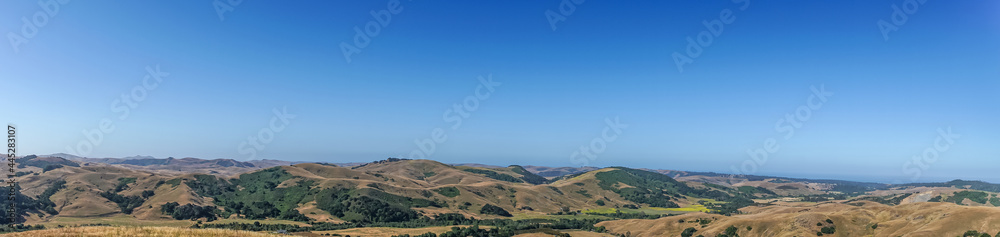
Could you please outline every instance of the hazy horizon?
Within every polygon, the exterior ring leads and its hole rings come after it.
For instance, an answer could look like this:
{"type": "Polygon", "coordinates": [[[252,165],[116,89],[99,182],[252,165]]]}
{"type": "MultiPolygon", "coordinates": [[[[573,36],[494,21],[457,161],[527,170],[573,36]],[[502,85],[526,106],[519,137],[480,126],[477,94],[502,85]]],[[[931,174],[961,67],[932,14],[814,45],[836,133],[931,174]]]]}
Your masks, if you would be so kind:
{"type": "Polygon", "coordinates": [[[0,45],[0,85],[8,87],[5,122],[17,125],[19,154],[67,153],[87,157],[120,157],[133,156],[262,159],[339,163],[365,162],[392,157],[435,160],[446,163],[516,164],[559,167],[610,166],[812,178],[869,179],[906,183],[966,179],[1000,182],[1000,126],[996,109],[1000,94],[1000,2],[927,2],[901,20],[893,7],[902,1],[774,2],[736,0],[704,2],[642,2],[628,5],[586,0],[568,10],[557,1],[511,3],[498,1],[440,3],[413,1],[325,2],[245,2],[222,11],[206,2],[68,2],[54,11],[35,2],[4,2],[0,12],[0,27],[9,43],[0,45]],[[40,13],[50,17],[32,32],[24,26],[40,13]]]}
{"type": "MultiPolygon", "coordinates": [[[[759,173],[753,175],[820,180],[824,179],[850,181],[863,182],[888,183],[891,184],[912,183],[905,180],[899,180],[898,177],[873,175],[853,175],[829,174],[785,173],[778,172],[776,173],[759,173]]],[[[399,158],[397,157],[384,157],[380,158],[373,158],[366,160],[360,159],[339,159],[335,161],[323,160],[314,161],[282,159],[255,159],[258,160],[274,160],[294,162],[321,162],[345,164],[346,163],[367,163],[388,158],[399,158]]],[[[95,159],[110,158],[122,159],[127,158],[135,158],[139,157],[144,158],[162,159],[171,158],[179,159],[186,158],[193,158],[209,160],[216,159],[234,159],[223,157],[204,157],[176,156],[156,157],[144,155],[131,155],[133,156],[115,157],[82,157],[95,159]]],[[[957,177],[944,176],[940,177],[927,177],[921,182],[945,182],[958,179],[965,180],[975,180],[996,183],[1000,183],[1000,180],[995,180],[979,178],[973,176],[957,177]]],[[[555,168],[568,167],[580,168],[585,166],[553,166],[529,163],[508,164],[498,163],[460,162],[442,162],[448,164],[472,164],[489,165],[501,167],[506,167],[511,165],[532,166],[542,166],[555,168]]],[[[672,169],[668,167],[638,167],[622,166],[632,168],[641,169],[664,170],[670,170],[690,172],[710,172],[726,174],[736,174],[732,172],[704,170],[694,170],[672,169]]],[[[58,156],[66,153],[54,153],[52,154],[30,154],[41,156],[58,156]]],[[[607,166],[589,166],[600,168],[612,167],[621,165],[609,165],[607,166]]],[[[430,160],[438,161],[434,159],[427,159],[430,160]]],[[[243,161],[252,161],[250,160],[240,160],[243,161]]]]}

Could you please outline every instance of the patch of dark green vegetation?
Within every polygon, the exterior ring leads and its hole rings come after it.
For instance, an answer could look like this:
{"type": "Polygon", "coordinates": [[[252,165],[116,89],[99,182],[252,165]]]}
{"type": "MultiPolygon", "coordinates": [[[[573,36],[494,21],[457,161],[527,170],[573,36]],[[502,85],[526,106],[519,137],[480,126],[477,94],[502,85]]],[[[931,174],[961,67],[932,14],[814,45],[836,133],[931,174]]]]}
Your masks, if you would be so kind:
{"type": "Polygon", "coordinates": [[[944,201],[949,202],[953,202],[961,205],[964,199],[968,199],[974,202],[982,204],[986,204],[989,196],[990,195],[984,192],[972,191],[961,191],[956,193],[944,201]]]}
{"type": "Polygon", "coordinates": [[[599,180],[598,184],[602,189],[612,191],[620,195],[626,200],[655,207],[675,208],[680,206],[671,200],[681,198],[685,195],[695,197],[713,199],[722,203],[716,203],[700,202],[717,213],[724,214],[739,213],[738,209],[746,206],[753,205],[752,196],[747,194],[730,194],[719,190],[692,188],[681,182],[675,180],[666,175],[654,172],[633,169],[622,167],[613,167],[617,170],[596,173],[595,177],[599,180]],[[615,188],[618,182],[630,186],[625,188],[615,188]]]}
{"type": "Polygon", "coordinates": [[[442,188],[436,189],[435,191],[440,194],[447,197],[455,197],[460,195],[460,190],[454,187],[444,187],[442,188]]]}
{"type": "Polygon", "coordinates": [[[180,178],[173,178],[175,179],[168,180],[163,183],[165,184],[169,184],[172,186],[170,187],[175,187],[179,185],[181,183],[182,179],[180,178]]]}
{"type": "Polygon", "coordinates": [[[237,179],[225,180],[209,175],[196,175],[194,180],[190,180],[185,183],[200,195],[214,198],[214,204],[225,208],[221,215],[226,216],[236,214],[248,219],[260,219],[273,218],[297,221],[310,221],[307,217],[296,210],[298,204],[309,201],[316,191],[310,189],[314,181],[298,181],[295,185],[282,188],[276,188],[279,184],[294,177],[278,166],[250,173],[242,174],[237,179]]]}
{"type": "Polygon", "coordinates": [[[778,195],[768,189],[761,187],[745,186],[741,186],[736,189],[740,192],[741,192],[752,195],[759,194],[774,195],[778,195]]]}
{"type": "Polygon", "coordinates": [[[57,164],[50,164],[52,165],[47,165],[43,168],[42,173],[56,169],[64,167],[63,165],[57,164]]]}
{"type": "Polygon", "coordinates": [[[30,155],[17,159],[19,168],[23,168],[27,166],[31,166],[41,168],[46,171],[66,166],[75,167],[79,167],[79,165],[75,162],[58,157],[46,157],[40,158],[35,155],[30,155]]]}
{"type": "MultiPolygon", "coordinates": [[[[603,233],[608,231],[603,227],[594,227],[595,224],[606,219],[563,219],[555,220],[537,219],[521,220],[497,219],[479,220],[466,218],[460,214],[438,214],[434,218],[424,217],[403,222],[359,223],[346,223],[336,224],[328,222],[312,222],[310,226],[303,226],[288,224],[236,223],[195,225],[191,228],[216,228],[255,231],[270,231],[284,230],[291,232],[323,231],[367,227],[413,228],[436,226],[471,225],[467,228],[453,227],[451,231],[439,235],[432,233],[421,234],[416,236],[455,237],[476,236],[510,237],[518,234],[531,233],[539,233],[554,234],[553,230],[582,230],[603,233]],[[482,229],[477,226],[493,226],[489,229],[482,229]]],[[[564,234],[560,236],[568,236],[564,234]]]]}
{"type": "Polygon", "coordinates": [[[427,171],[429,172],[423,172],[423,178],[428,178],[436,175],[436,173],[432,171],[427,171]]]}
{"type": "Polygon", "coordinates": [[[201,218],[206,218],[207,221],[213,221],[217,219],[218,209],[210,206],[199,206],[192,204],[179,205],[177,202],[171,202],[161,205],[161,213],[163,214],[172,216],[175,220],[197,220],[201,218]]]}
{"type": "Polygon", "coordinates": [[[417,199],[399,196],[382,192],[377,190],[369,189],[351,190],[353,189],[326,189],[319,191],[316,195],[317,207],[330,213],[346,221],[361,223],[398,222],[409,221],[415,219],[419,216],[411,207],[419,207],[440,206],[435,202],[424,199],[417,199]]]}
{"type": "Polygon", "coordinates": [[[491,170],[472,168],[466,168],[461,170],[472,173],[485,175],[486,177],[497,180],[510,182],[517,183],[525,183],[522,180],[507,174],[502,174],[491,170]]]}
{"type": "Polygon", "coordinates": [[[857,198],[848,202],[852,202],[862,200],[876,202],[887,205],[899,205],[902,201],[904,199],[911,196],[914,193],[907,193],[899,195],[891,195],[878,197],[876,196],[870,196],[857,198]]]}
{"type": "Polygon", "coordinates": [[[324,162],[319,162],[315,163],[317,164],[325,166],[335,167],[339,167],[338,165],[330,163],[324,162]]]}
{"type": "Polygon", "coordinates": [[[875,189],[873,188],[859,185],[845,184],[837,184],[830,190],[840,192],[852,195],[862,194],[868,191],[872,191],[875,189]]]}
{"type": "Polygon", "coordinates": [[[118,179],[119,183],[115,186],[114,192],[120,192],[128,188],[128,184],[131,184],[136,182],[137,178],[124,178],[124,177],[118,179]]]}
{"type": "MultiPolygon", "coordinates": [[[[29,197],[21,193],[21,188],[19,184],[15,184],[13,188],[8,187],[4,189],[4,194],[7,198],[0,198],[0,206],[4,207],[0,209],[0,223],[5,227],[10,224],[22,223],[26,220],[25,216],[30,212],[38,212],[39,208],[41,205],[37,200],[29,197]],[[14,193],[12,195],[8,196],[11,191],[14,193]],[[14,213],[9,212],[14,211],[14,213]]],[[[0,230],[23,231],[17,228],[13,229],[0,229],[0,230]]]]}
{"type": "Polygon", "coordinates": [[[835,226],[829,226],[825,227],[822,227],[821,230],[818,235],[827,234],[834,234],[836,231],[835,226]]]}
{"type": "Polygon", "coordinates": [[[565,194],[559,189],[555,187],[549,186],[547,186],[548,188],[561,195],[565,194]]]}
{"type": "Polygon", "coordinates": [[[731,191],[734,189],[732,188],[721,185],[710,183],[704,183],[705,186],[708,187],[719,189],[723,191],[731,191]]]}
{"type": "Polygon", "coordinates": [[[776,187],[776,189],[787,190],[795,190],[800,189],[794,186],[788,185],[783,185],[781,186],[776,187]]]}
{"type": "Polygon", "coordinates": [[[694,233],[698,230],[692,227],[687,227],[689,228],[684,229],[682,233],[681,232],[681,237],[692,237],[694,233]]]}
{"type": "Polygon", "coordinates": [[[536,185],[541,184],[547,183],[548,181],[546,178],[530,172],[525,169],[521,166],[517,165],[512,165],[507,168],[511,168],[512,171],[523,176],[521,178],[524,182],[536,185]]]}
{"type": "Polygon", "coordinates": [[[46,212],[52,215],[55,215],[59,213],[53,208],[57,205],[50,200],[51,196],[57,192],[65,187],[66,181],[64,180],[57,180],[50,186],[44,190],[42,194],[40,194],[37,200],[39,205],[38,209],[46,212]]]}
{"type": "Polygon", "coordinates": [[[136,182],[136,178],[118,178],[119,182],[114,189],[100,193],[101,196],[117,204],[122,213],[127,214],[131,214],[134,209],[142,205],[149,197],[154,195],[154,191],[150,190],[145,190],[139,195],[126,196],[118,194],[118,193],[127,189],[128,185],[136,182]]]}
{"type": "Polygon", "coordinates": [[[18,224],[14,224],[12,225],[3,225],[0,229],[0,233],[6,233],[19,232],[35,230],[41,230],[45,229],[45,226],[41,224],[31,225],[18,224]]]}
{"type": "Polygon", "coordinates": [[[579,190],[575,192],[579,194],[580,194],[587,198],[591,198],[592,196],[593,195],[589,194],[587,190],[579,190]]]}
{"type": "Polygon", "coordinates": [[[936,196],[928,200],[928,202],[939,202],[941,201],[943,197],[941,196],[936,196]]]}
{"type": "Polygon", "coordinates": [[[846,200],[853,196],[847,194],[839,193],[823,193],[825,194],[802,195],[799,196],[803,202],[820,202],[832,200],[846,200]]]}
{"type": "Polygon", "coordinates": [[[739,237],[738,232],[737,234],[738,228],[735,226],[729,226],[731,227],[727,227],[724,232],[717,235],[715,236],[718,237],[739,237]]]}
{"type": "Polygon", "coordinates": [[[669,195],[679,195],[683,193],[689,192],[693,189],[667,176],[653,172],[637,170],[620,167],[616,170],[597,173],[594,175],[599,181],[598,186],[605,190],[612,191],[622,196],[625,200],[648,205],[652,207],[656,207],[675,208],[680,206],[672,201],[669,195]],[[614,188],[619,183],[631,186],[626,188],[614,188]]]}
{"type": "MultiPolygon", "coordinates": [[[[980,232],[975,230],[970,230],[966,232],[960,237],[991,237],[988,233],[984,232],[980,232]]],[[[1000,236],[1000,232],[998,232],[996,236],[1000,236]]]]}
{"type": "Polygon", "coordinates": [[[509,212],[504,209],[500,207],[489,204],[486,204],[481,208],[480,213],[483,214],[496,215],[508,217],[512,217],[512,216],[509,212]]]}

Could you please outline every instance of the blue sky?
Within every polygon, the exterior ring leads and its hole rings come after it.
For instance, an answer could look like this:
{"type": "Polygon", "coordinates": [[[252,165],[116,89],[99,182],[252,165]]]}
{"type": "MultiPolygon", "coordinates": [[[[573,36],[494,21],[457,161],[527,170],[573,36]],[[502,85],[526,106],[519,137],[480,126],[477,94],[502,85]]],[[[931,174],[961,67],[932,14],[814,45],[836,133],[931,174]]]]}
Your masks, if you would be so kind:
{"type": "Polygon", "coordinates": [[[436,144],[430,158],[448,163],[523,164],[554,166],[612,166],[727,172],[748,162],[755,163],[753,174],[883,181],[931,181],[958,178],[1000,181],[994,168],[1000,166],[1000,114],[997,110],[1000,88],[1000,3],[993,1],[926,1],[900,25],[892,23],[893,5],[904,6],[906,1],[751,1],[744,10],[742,1],[640,1],[626,5],[609,1],[508,1],[440,2],[403,0],[391,14],[388,1],[245,1],[220,15],[211,1],[67,2],[51,15],[34,1],[0,2],[0,28],[7,41],[0,45],[0,83],[6,96],[3,119],[18,126],[22,154],[75,153],[90,157],[156,156],[344,162],[377,160],[392,156],[413,157],[418,140],[436,144]],[[686,54],[689,36],[694,39],[725,11],[731,12],[729,23],[679,72],[673,54],[686,54]],[[834,94],[788,137],[779,120],[807,105],[813,89],[822,87],[834,94]],[[355,28],[377,21],[369,12],[389,12],[391,19],[347,62],[340,44],[354,44],[355,28]],[[134,106],[125,118],[121,96],[141,87],[148,68],[158,67],[167,75],[134,106]],[[935,145],[941,128],[961,136],[925,165],[906,164],[935,145]],[[778,147],[765,162],[755,161],[746,151],[760,148],[771,137],[778,147]],[[30,37],[24,37],[24,21],[42,13],[47,21],[30,37]],[[569,156],[596,141],[606,146],[590,160],[569,156]],[[466,102],[478,104],[456,128],[454,104],[466,102]],[[614,139],[601,138],[608,118],[627,125],[614,139]],[[486,99],[475,98],[482,76],[499,84],[486,99]],[[552,27],[545,12],[559,13],[560,4],[572,4],[575,9],[552,27]],[[101,133],[100,145],[87,139],[86,130],[92,139],[105,118],[115,130],[101,133]],[[275,109],[294,115],[288,122],[271,129],[275,109]],[[275,135],[268,143],[247,145],[262,132],[275,135]],[[881,19],[898,28],[885,38],[878,24],[881,19]],[[90,143],[90,153],[79,154],[80,143],[90,143]],[[10,43],[12,33],[27,40],[16,44],[10,43]]]}

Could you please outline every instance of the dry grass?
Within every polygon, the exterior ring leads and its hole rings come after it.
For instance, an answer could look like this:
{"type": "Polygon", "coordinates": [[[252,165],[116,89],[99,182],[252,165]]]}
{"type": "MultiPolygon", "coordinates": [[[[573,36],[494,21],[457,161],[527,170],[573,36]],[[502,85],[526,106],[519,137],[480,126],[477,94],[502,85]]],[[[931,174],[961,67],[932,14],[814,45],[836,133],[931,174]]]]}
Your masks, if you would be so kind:
{"type": "Polygon", "coordinates": [[[177,227],[188,227],[196,222],[185,220],[164,219],[158,220],[143,220],[124,214],[117,214],[106,217],[66,217],[58,216],[45,220],[31,220],[25,223],[30,225],[41,224],[49,228],[54,228],[59,225],[68,226],[94,224],[108,224],[114,226],[154,226],[177,227]]]}
{"type": "MultiPolygon", "coordinates": [[[[451,231],[452,227],[470,227],[467,225],[457,225],[455,226],[441,226],[435,227],[413,228],[403,228],[381,227],[375,227],[355,228],[330,231],[315,231],[312,233],[321,234],[339,234],[343,236],[349,235],[354,236],[387,236],[408,234],[411,235],[420,235],[428,232],[432,232],[436,234],[440,234],[446,232],[451,231]]],[[[486,226],[479,226],[483,229],[489,229],[492,227],[486,226]]]]}
{"type": "Polygon", "coordinates": [[[218,229],[198,229],[167,227],[71,227],[69,228],[64,228],[41,230],[23,232],[0,235],[4,237],[18,237],[22,236],[27,237],[56,236],[102,236],[150,236],[155,237],[178,236],[210,237],[221,236],[248,237],[282,236],[281,235],[255,232],[218,229]]]}
{"type": "Polygon", "coordinates": [[[889,206],[871,202],[864,202],[863,207],[837,203],[825,203],[808,206],[786,206],[748,207],[741,210],[748,214],[728,216],[694,212],[678,216],[666,217],[654,220],[617,220],[601,222],[596,226],[604,226],[612,233],[624,233],[631,232],[633,236],[678,236],[685,228],[693,227],[699,230],[695,233],[709,236],[723,232],[728,226],[737,226],[739,236],[811,236],[821,228],[815,223],[824,223],[826,219],[831,219],[836,225],[836,236],[926,236],[930,237],[947,236],[958,236],[968,230],[975,230],[995,233],[1000,230],[1000,209],[993,207],[978,207],[960,206],[953,203],[919,203],[889,206]],[[701,218],[713,219],[709,225],[701,226],[693,221],[701,218]],[[879,224],[877,229],[870,228],[874,224],[879,224]],[[745,229],[749,225],[753,230],[745,229]]]}

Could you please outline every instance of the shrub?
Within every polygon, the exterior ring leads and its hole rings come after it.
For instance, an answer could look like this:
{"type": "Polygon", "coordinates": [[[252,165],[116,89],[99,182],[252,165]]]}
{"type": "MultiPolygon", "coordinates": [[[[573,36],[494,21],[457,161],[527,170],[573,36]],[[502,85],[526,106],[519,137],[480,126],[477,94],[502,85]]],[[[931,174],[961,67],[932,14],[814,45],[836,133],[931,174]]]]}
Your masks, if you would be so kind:
{"type": "Polygon", "coordinates": [[[512,215],[504,209],[500,207],[489,204],[485,204],[481,210],[480,211],[481,214],[489,214],[503,216],[508,217],[512,217],[512,215]]]}
{"type": "Polygon", "coordinates": [[[688,227],[681,233],[681,237],[689,237],[693,236],[693,234],[697,231],[696,229],[692,227],[688,227]]]}
{"type": "Polygon", "coordinates": [[[444,187],[434,190],[438,193],[444,196],[452,198],[460,195],[460,190],[454,187],[444,187]]]}

